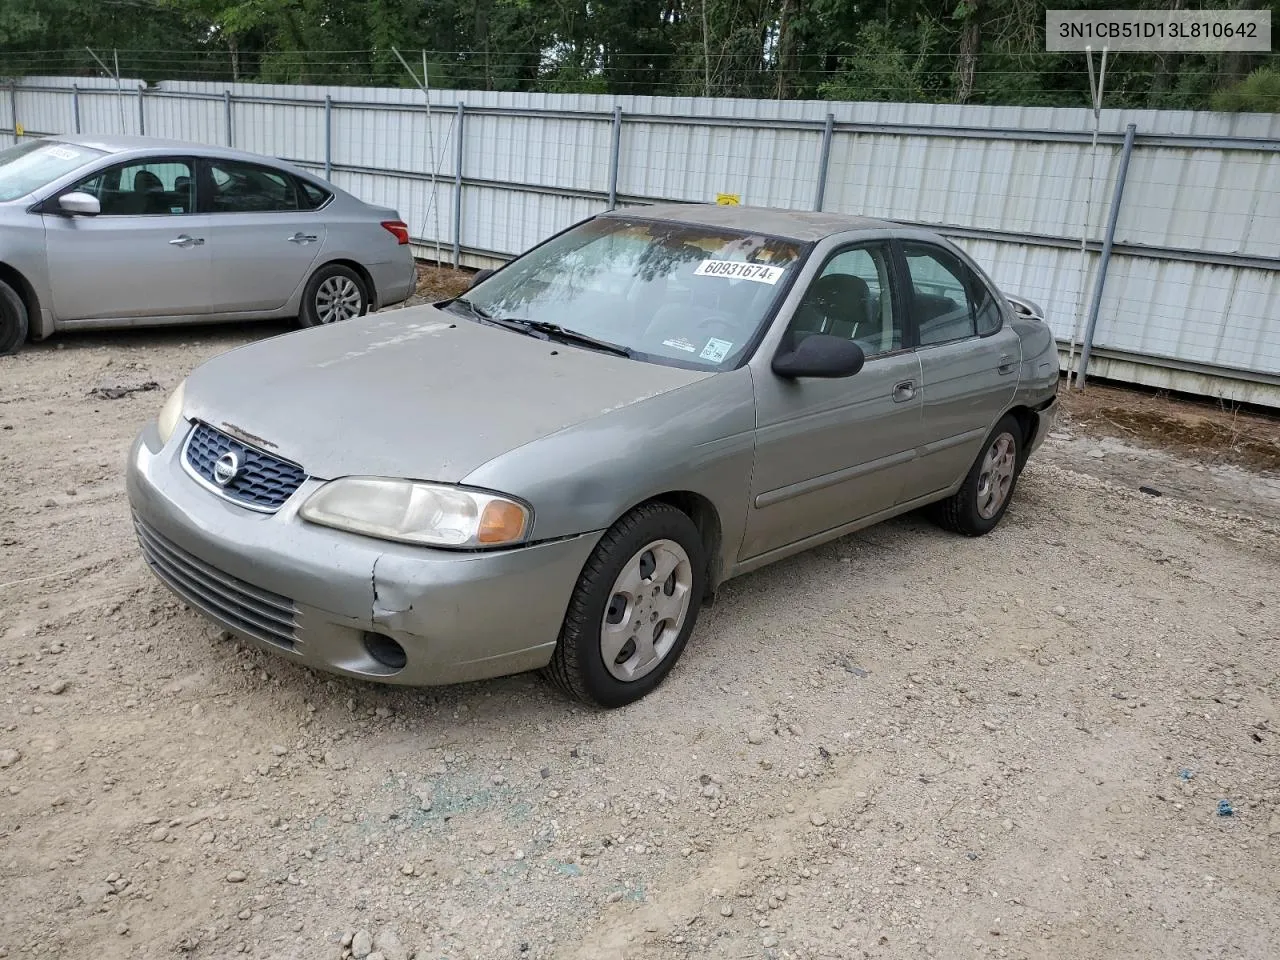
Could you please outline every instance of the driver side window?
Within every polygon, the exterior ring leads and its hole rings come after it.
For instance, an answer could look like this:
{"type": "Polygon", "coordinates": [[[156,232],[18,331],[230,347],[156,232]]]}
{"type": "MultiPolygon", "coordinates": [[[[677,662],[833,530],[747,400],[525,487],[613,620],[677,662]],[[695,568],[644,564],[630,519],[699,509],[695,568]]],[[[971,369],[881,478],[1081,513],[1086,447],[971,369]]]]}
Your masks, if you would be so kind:
{"type": "Polygon", "coordinates": [[[859,344],[868,358],[902,349],[903,339],[902,317],[894,302],[889,265],[890,255],[888,244],[875,244],[843,250],[832,256],[807,291],[792,320],[789,332],[794,343],[808,335],[820,333],[853,340],[859,344]]]}

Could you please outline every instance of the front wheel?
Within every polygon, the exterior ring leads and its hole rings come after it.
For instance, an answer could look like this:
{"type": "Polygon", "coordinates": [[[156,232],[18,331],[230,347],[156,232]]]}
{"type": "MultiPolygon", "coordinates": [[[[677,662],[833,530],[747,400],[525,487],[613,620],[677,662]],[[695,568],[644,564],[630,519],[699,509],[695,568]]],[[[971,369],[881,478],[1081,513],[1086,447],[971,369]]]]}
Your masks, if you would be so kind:
{"type": "Polygon", "coordinates": [[[363,280],[352,268],[339,264],[329,264],[319,269],[313,274],[304,291],[299,318],[300,324],[305,327],[324,325],[356,318],[365,314],[369,308],[369,295],[363,280]]]}
{"type": "Polygon", "coordinates": [[[607,709],[638,701],[661,683],[682,653],[696,622],[705,585],[706,559],[699,531],[688,515],[666,504],[645,504],[623,517],[605,534],[586,563],[574,591],[551,662],[543,671],[553,684],[572,697],[607,709]]]}
{"type": "Polygon", "coordinates": [[[1021,466],[1022,429],[1016,418],[1007,414],[997,423],[960,489],[952,496],[932,506],[930,513],[935,522],[946,529],[969,536],[982,536],[997,526],[1007,509],[1014,493],[1021,466]]]}

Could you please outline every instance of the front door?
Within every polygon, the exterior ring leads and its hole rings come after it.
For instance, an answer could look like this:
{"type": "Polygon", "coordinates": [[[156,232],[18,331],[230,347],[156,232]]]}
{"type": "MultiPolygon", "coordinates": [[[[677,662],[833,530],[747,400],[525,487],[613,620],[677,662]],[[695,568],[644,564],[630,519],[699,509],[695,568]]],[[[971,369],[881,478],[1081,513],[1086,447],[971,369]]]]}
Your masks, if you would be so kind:
{"type": "Polygon", "coordinates": [[[902,495],[905,501],[946,489],[964,477],[976,459],[991,428],[1014,400],[1021,360],[1020,337],[1003,323],[1003,313],[992,290],[952,252],[933,244],[911,241],[902,244],[907,293],[917,334],[923,396],[921,456],[902,495]]]}
{"type": "Polygon", "coordinates": [[[743,561],[894,507],[916,452],[920,421],[919,358],[904,342],[903,314],[892,280],[893,260],[888,242],[848,247],[831,255],[805,294],[790,323],[787,339],[822,333],[851,338],[861,345],[868,359],[861,371],[850,378],[790,380],[767,374],[756,377],[756,454],[746,532],[739,559],[743,561]]]}
{"type": "Polygon", "coordinates": [[[115,319],[196,315],[209,312],[212,286],[210,251],[206,234],[210,219],[195,212],[193,166],[190,158],[145,158],[106,168],[62,193],[83,192],[97,197],[102,212],[96,216],[43,215],[54,312],[58,320],[115,319]]]}
{"type": "Polygon", "coordinates": [[[284,306],[308,275],[325,241],[325,225],[319,212],[310,209],[310,203],[297,180],[288,173],[266,165],[219,159],[205,161],[200,181],[201,209],[210,215],[210,245],[213,264],[213,284],[224,312],[251,312],[275,310],[284,306]]]}

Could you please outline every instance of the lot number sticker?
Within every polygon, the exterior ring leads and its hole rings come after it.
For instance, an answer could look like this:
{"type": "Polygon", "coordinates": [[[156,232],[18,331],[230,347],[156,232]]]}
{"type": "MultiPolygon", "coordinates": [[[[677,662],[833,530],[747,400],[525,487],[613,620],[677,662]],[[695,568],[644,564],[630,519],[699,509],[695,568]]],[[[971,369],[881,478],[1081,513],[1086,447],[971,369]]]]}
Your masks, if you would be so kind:
{"type": "Polygon", "coordinates": [[[717,260],[703,260],[693,272],[697,276],[722,277],[728,279],[745,279],[772,285],[776,284],[784,274],[784,268],[764,264],[717,260]]]}
{"type": "Polygon", "coordinates": [[[79,153],[73,150],[68,149],[64,147],[56,146],[50,148],[48,152],[52,156],[60,160],[69,161],[77,159],[81,156],[79,153]]]}

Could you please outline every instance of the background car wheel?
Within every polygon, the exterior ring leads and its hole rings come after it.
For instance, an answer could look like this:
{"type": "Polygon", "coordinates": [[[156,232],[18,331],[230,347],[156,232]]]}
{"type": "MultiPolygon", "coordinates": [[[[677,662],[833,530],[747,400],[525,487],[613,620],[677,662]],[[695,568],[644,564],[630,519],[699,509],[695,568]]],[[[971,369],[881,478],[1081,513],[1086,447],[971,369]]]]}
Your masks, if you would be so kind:
{"type": "Polygon", "coordinates": [[[0,355],[16,352],[25,342],[28,331],[28,313],[26,307],[18,293],[8,284],[0,281],[0,355]]]}
{"type": "Polygon", "coordinates": [[[700,532],[688,516],[667,504],[645,504],[626,515],[605,534],[585,565],[577,582],[552,660],[543,673],[569,696],[601,707],[616,708],[638,700],[658,686],[678,660],[696,623],[704,590],[706,563],[700,532]]]}
{"type": "Polygon", "coordinates": [[[1021,469],[1022,430],[1018,420],[1007,414],[997,424],[958,492],[951,497],[936,504],[930,510],[931,516],[941,527],[969,536],[985,535],[997,525],[1009,506],[1021,469]]]}
{"type": "Polygon", "coordinates": [[[365,314],[369,307],[369,296],[363,279],[351,268],[338,264],[329,264],[317,270],[310,279],[304,292],[299,320],[300,324],[305,327],[317,326],[356,318],[365,314]]]}

